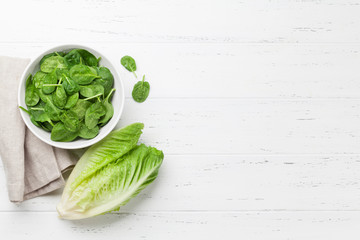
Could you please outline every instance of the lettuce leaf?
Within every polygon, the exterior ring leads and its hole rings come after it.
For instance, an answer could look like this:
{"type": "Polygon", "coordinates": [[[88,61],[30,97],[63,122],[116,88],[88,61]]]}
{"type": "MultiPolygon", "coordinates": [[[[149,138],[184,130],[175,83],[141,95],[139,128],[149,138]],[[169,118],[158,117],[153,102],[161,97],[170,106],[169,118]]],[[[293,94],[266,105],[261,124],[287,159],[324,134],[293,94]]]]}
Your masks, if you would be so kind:
{"type": "MultiPolygon", "coordinates": [[[[94,149],[89,149],[80,160],[71,174],[63,193],[62,200],[57,207],[58,212],[61,218],[68,219],[82,219],[117,210],[135,196],[156,178],[164,157],[163,152],[152,147],[148,147],[143,144],[137,146],[133,146],[130,151],[128,148],[118,146],[119,152],[111,152],[119,157],[114,160],[110,160],[105,153],[102,145],[111,145],[108,141],[112,142],[115,137],[113,133],[112,135],[105,138],[103,142],[94,149]],[[93,156],[97,156],[107,162],[95,162],[93,156]],[[101,154],[96,152],[101,150],[101,154]]],[[[132,130],[127,127],[119,131],[113,131],[118,135],[124,135],[124,131],[128,134],[132,131],[137,135],[130,142],[139,138],[138,131],[141,131],[143,125],[137,127],[130,125],[132,130]]]]}
{"type": "Polygon", "coordinates": [[[89,148],[80,159],[73,170],[68,180],[68,184],[66,186],[64,190],[70,193],[84,180],[89,177],[104,166],[113,161],[119,158],[128,152],[135,147],[139,139],[143,129],[144,125],[141,123],[134,123],[123,128],[112,132],[107,136],[103,139],[89,148]]]}

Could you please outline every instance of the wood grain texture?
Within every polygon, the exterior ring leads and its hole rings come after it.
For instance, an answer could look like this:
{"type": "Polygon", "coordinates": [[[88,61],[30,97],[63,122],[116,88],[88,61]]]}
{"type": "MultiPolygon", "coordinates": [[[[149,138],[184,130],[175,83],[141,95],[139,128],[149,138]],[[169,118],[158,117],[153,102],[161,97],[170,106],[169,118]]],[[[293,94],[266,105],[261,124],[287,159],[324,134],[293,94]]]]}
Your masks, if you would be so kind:
{"type": "Polygon", "coordinates": [[[328,239],[332,240],[341,239],[357,240],[360,233],[358,226],[360,222],[360,213],[343,211],[303,212],[299,211],[283,212],[253,212],[196,212],[128,213],[101,216],[91,219],[71,222],[58,219],[55,213],[4,213],[0,215],[0,231],[6,236],[11,236],[15,240],[27,238],[40,239],[49,238],[58,240],[66,238],[71,239],[119,239],[119,237],[126,239],[180,239],[188,238],[193,239],[237,239],[241,238],[261,240],[266,239],[273,239],[282,240],[293,239],[297,240],[304,239],[328,239]],[[28,224],[35,219],[37,224],[28,224]]]}
{"type": "Polygon", "coordinates": [[[13,239],[40,239],[50,237],[54,239],[160,239],[327,239],[358,239],[360,218],[359,170],[360,166],[360,72],[358,68],[360,53],[360,0],[329,1],[307,0],[212,1],[198,0],[191,1],[155,0],[150,1],[74,0],[15,0],[2,3],[0,9],[0,55],[31,58],[54,45],[72,43],[88,45],[105,54],[116,66],[125,85],[126,98],[125,109],[118,127],[138,121],[146,123],[141,142],[163,149],[166,157],[157,180],[116,214],[110,214],[83,221],[69,222],[57,219],[55,208],[62,190],[16,205],[8,202],[4,174],[0,163],[0,238],[13,239]],[[151,85],[150,98],[140,105],[132,101],[130,93],[136,81],[131,74],[122,68],[119,62],[122,55],[132,55],[138,63],[138,75],[145,74],[151,85]]]}
{"type": "Polygon", "coordinates": [[[0,12],[1,28],[7,33],[1,36],[3,42],[52,42],[61,40],[68,41],[70,35],[72,41],[77,42],[85,41],[100,42],[210,42],[232,43],[236,42],[277,43],[318,42],[322,43],[335,42],[347,43],[360,42],[360,32],[354,31],[360,19],[359,13],[360,7],[358,0],[339,1],[335,0],[325,1],[296,1],[290,0],[272,1],[264,0],[258,1],[218,0],[210,1],[202,0],[190,1],[128,1],[112,1],[102,0],[88,1],[84,0],[78,1],[50,1],[44,0],[22,1],[16,0],[7,2],[0,12]]]}
{"type": "MultiPolygon", "coordinates": [[[[337,44],[205,44],[194,43],[188,44],[169,43],[165,44],[151,43],[112,43],[104,44],[84,43],[104,53],[116,66],[125,85],[127,97],[131,97],[131,89],[136,81],[132,74],[126,71],[120,64],[121,56],[128,54],[134,57],[137,62],[139,76],[145,74],[151,85],[151,98],[333,98],[360,98],[360,92],[358,62],[360,55],[360,44],[341,45],[337,44]]],[[[34,57],[46,49],[63,42],[54,43],[0,44],[0,53],[4,55],[28,57],[34,57]]]]}

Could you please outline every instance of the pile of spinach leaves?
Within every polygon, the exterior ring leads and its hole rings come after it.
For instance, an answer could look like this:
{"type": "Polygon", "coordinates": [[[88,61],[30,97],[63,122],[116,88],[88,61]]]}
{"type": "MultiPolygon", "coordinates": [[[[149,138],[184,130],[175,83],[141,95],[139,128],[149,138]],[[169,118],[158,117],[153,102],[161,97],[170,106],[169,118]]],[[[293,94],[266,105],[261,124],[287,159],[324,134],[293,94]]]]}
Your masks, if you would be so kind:
{"type": "Polygon", "coordinates": [[[25,101],[28,109],[21,107],[20,108],[29,114],[33,124],[47,131],[51,132],[51,140],[56,141],[67,142],[72,141],[78,138],[91,139],[97,136],[101,127],[108,123],[114,113],[114,109],[111,100],[112,95],[115,90],[113,87],[114,77],[108,68],[99,65],[100,58],[96,58],[93,54],[84,49],[74,49],[68,52],[56,52],[45,55],[40,62],[40,69],[34,76],[29,75],[26,82],[25,101]]]}

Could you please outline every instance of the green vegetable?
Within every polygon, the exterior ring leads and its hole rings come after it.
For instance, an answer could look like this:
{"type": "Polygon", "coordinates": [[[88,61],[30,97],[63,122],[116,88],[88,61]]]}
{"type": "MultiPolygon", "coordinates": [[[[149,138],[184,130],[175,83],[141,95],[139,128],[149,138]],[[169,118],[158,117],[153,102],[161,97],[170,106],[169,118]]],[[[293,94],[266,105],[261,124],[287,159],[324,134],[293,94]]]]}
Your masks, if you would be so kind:
{"type": "Polygon", "coordinates": [[[114,78],[109,69],[105,67],[99,67],[97,72],[100,77],[100,78],[94,80],[94,83],[102,85],[104,88],[104,94],[105,96],[109,94],[113,86],[114,80],[114,78]]]}
{"type": "Polygon", "coordinates": [[[116,89],[112,89],[108,95],[102,102],[103,106],[105,107],[106,111],[105,115],[101,118],[99,122],[100,126],[102,126],[106,124],[112,117],[114,113],[114,109],[113,106],[109,100],[112,94],[115,90],[116,89]]]}
{"type": "Polygon", "coordinates": [[[29,114],[33,117],[35,121],[40,122],[47,122],[52,123],[50,118],[46,112],[45,111],[45,107],[46,103],[41,101],[41,102],[34,107],[29,108],[29,114]]]}
{"type": "Polygon", "coordinates": [[[73,141],[78,135],[78,133],[69,131],[65,128],[65,126],[62,122],[58,122],[53,128],[51,132],[51,140],[55,141],[68,142],[73,141]]]}
{"type": "Polygon", "coordinates": [[[76,103],[74,107],[71,108],[71,112],[72,111],[77,115],[79,120],[83,120],[85,118],[86,110],[90,107],[91,103],[91,102],[81,99],[79,99],[76,103]]]}
{"type": "Polygon", "coordinates": [[[63,56],[65,55],[64,52],[55,52],[47,54],[40,60],[40,67],[44,61],[48,58],[52,56],[63,56]]]}
{"type": "Polygon", "coordinates": [[[39,127],[42,127],[41,123],[47,123],[51,125],[52,126],[53,124],[50,118],[47,114],[44,109],[45,103],[41,101],[34,107],[32,107],[28,110],[20,106],[19,108],[21,109],[30,115],[30,119],[34,124],[35,125],[39,127]]]}
{"type": "Polygon", "coordinates": [[[47,74],[43,79],[42,89],[43,93],[48,94],[52,93],[54,91],[57,84],[57,79],[56,72],[54,71],[52,72],[47,74]]]}
{"type": "Polygon", "coordinates": [[[49,97],[45,105],[44,109],[45,111],[48,115],[52,121],[59,121],[60,119],[60,115],[62,111],[58,108],[57,108],[53,102],[52,98],[50,97],[49,97]]]}
{"type": "Polygon", "coordinates": [[[98,123],[100,118],[105,115],[106,111],[106,110],[102,103],[100,102],[95,102],[86,110],[85,119],[85,125],[90,129],[94,128],[98,123]]]}
{"type": "Polygon", "coordinates": [[[78,163],[74,169],[68,181],[68,182],[72,182],[69,190],[71,191],[77,187],[81,182],[93,174],[99,169],[103,167],[109,163],[119,158],[136,146],[142,132],[144,125],[141,123],[135,123],[125,127],[121,129],[116,130],[112,132],[107,136],[103,139],[89,148],[80,159],[78,163]],[[76,180],[74,179],[76,176],[76,180]]]}
{"type": "Polygon", "coordinates": [[[46,131],[51,132],[53,128],[53,125],[50,125],[53,123],[49,122],[48,122],[39,123],[42,125],[40,127],[44,129],[46,131]]]}
{"type": "Polygon", "coordinates": [[[132,96],[135,101],[140,103],[145,101],[147,98],[149,94],[150,88],[150,84],[147,82],[143,80],[145,80],[145,76],[144,74],[142,81],[138,81],[134,86],[132,93],[132,96]]]}
{"type": "Polygon", "coordinates": [[[74,93],[75,94],[69,96],[66,103],[64,107],[65,109],[69,109],[75,106],[79,98],[79,93],[78,92],[74,93]]]}
{"type": "Polygon", "coordinates": [[[71,111],[66,111],[60,116],[60,120],[64,123],[64,127],[67,128],[65,129],[71,132],[77,132],[80,128],[80,122],[76,114],[77,113],[75,113],[71,111]]]}
{"type": "Polygon", "coordinates": [[[64,56],[65,61],[67,64],[67,65],[71,67],[72,66],[79,64],[81,64],[82,61],[81,56],[78,51],[79,50],[76,49],[72,50],[64,56]]]}
{"type": "Polygon", "coordinates": [[[39,96],[42,101],[45,102],[47,101],[49,96],[50,96],[52,95],[45,94],[42,89],[43,88],[39,88],[38,91],[39,96]]]}
{"type": "Polygon", "coordinates": [[[121,58],[121,64],[129,71],[133,73],[136,78],[137,78],[137,76],[135,72],[137,68],[136,65],[135,60],[130,56],[125,56],[121,58]]]}
{"type": "Polygon", "coordinates": [[[81,64],[73,66],[70,70],[70,77],[80,85],[86,85],[91,83],[95,78],[99,78],[101,76],[98,76],[96,70],[85,65],[84,65],[81,64]]]}
{"type": "Polygon", "coordinates": [[[68,52],[55,52],[45,55],[40,61],[40,70],[36,72],[34,76],[29,75],[25,88],[25,102],[28,109],[20,107],[29,114],[31,120],[34,125],[47,131],[56,132],[51,134],[54,141],[70,141],[78,136],[86,139],[90,139],[96,136],[100,132],[100,127],[105,125],[113,115],[113,109],[108,97],[106,101],[102,99],[109,94],[112,88],[114,80],[113,76],[109,69],[98,65],[100,58],[97,59],[93,54],[86,50],[82,49],[73,49],[68,52]],[[66,133],[71,131],[71,135],[66,133]],[[61,137],[64,132],[65,136],[61,137]]]}
{"type": "Polygon", "coordinates": [[[89,98],[94,96],[97,95],[99,96],[104,94],[104,87],[101,85],[92,83],[92,84],[87,85],[83,86],[80,86],[80,94],[84,97],[89,98]]]}
{"type": "Polygon", "coordinates": [[[25,102],[27,106],[34,106],[39,102],[40,98],[38,94],[37,89],[36,89],[33,81],[32,80],[32,75],[30,74],[27,79],[26,82],[25,98],[25,102]]]}
{"type": "Polygon", "coordinates": [[[67,95],[65,91],[63,86],[61,85],[59,86],[57,86],[56,90],[53,94],[53,101],[56,107],[63,109],[67,102],[67,95]]]}
{"type": "Polygon", "coordinates": [[[84,49],[77,49],[77,51],[81,56],[83,60],[85,65],[97,67],[95,66],[98,66],[98,62],[100,61],[100,58],[98,59],[91,53],[88,51],[84,49]]]}
{"type": "Polygon", "coordinates": [[[84,124],[81,124],[80,130],[79,133],[79,137],[86,139],[91,139],[97,136],[99,132],[99,128],[100,127],[96,126],[95,127],[91,129],[87,128],[88,127],[84,124]]]}
{"type": "Polygon", "coordinates": [[[154,148],[143,145],[135,146],[140,136],[144,124],[136,123],[119,130],[114,131],[102,140],[88,149],[77,163],[68,180],[63,193],[61,202],[58,204],[57,209],[61,218],[74,220],[75,219],[82,219],[117,210],[135,196],[156,178],[164,156],[162,152],[154,148]]]}
{"type": "Polygon", "coordinates": [[[49,73],[54,71],[57,69],[62,69],[67,68],[67,66],[63,57],[59,56],[51,56],[47,58],[41,63],[40,68],[42,72],[49,73]]]}
{"type": "Polygon", "coordinates": [[[41,88],[44,80],[44,78],[47,74],[43,72],[39,71],[34,75],[33,80],[34,84],[36,88],[41,88]]]}
{"type": "Polygon", "coordinates": [[[73,80],[64,74],[63,75],[62,79],[64,79],[62,83],[63,86],[65,90],[68,95],[71,95],[79,91],[80,89],[78,83],[73,80]]]}

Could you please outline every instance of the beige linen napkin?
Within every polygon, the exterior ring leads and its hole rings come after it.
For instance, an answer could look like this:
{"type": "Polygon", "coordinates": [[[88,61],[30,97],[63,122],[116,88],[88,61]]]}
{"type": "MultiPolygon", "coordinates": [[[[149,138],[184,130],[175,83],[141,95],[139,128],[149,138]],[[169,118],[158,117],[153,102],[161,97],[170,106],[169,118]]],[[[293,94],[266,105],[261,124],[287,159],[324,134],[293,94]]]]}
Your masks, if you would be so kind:
{"type": "Polygon", "coordinates": [[[7,182],[9,199],[13,202],[19,202],[42,195],[57,189],[64,185],[64,180],[62,176],[62,172],[74,164],[75,160],[71,153],[65,150],[52,147],[41,141],[28,130],[20,116],[17,99],[17,94],[19,81],[22,74],[29,61],[28,59],[24,59],[7,57],[0,57],[0,108],[1,112],[0,121],[0,154],[3,164],[7,182]]]}

